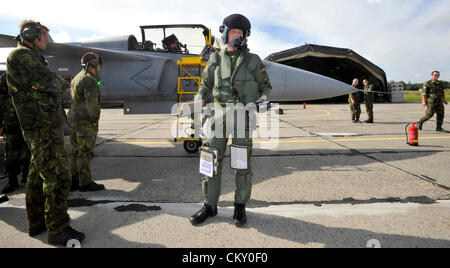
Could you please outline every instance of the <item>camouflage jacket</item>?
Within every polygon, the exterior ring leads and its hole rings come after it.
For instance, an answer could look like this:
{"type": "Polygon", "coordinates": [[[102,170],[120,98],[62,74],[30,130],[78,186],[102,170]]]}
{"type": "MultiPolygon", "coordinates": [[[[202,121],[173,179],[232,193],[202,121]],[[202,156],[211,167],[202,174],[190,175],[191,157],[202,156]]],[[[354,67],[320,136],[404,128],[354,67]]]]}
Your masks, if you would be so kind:
{"type": "Polygon", "coordinates": [[[364,85],[364,98],[365,102],[373,102],[373,100],[374,96],[372,92],[373,90],[373,85],[369,83],[366,85],[364,85]]]}
{"type": "Polygon", "coordinates": [[[442,82],[438,80],[439,81],[434,82],[431,80],[428,81],[423,84],[422,96],[426,96],[427,100],[437,101],[442,100],[445,95],[444,86],[442,82]]]}
{"type": "MultiPolygon", "coordinates": [[[[234,56],[233,53],[228,53],[225,49],[220,52],[212,54],[203,73],[201,85],[199,92],[196,97],[196,101],[201,98],[210,102],[213,98],[215,102],[224,103],[233,103],[235,102],[230,89],[231,78],[234,70],[244,59],[244,52],[241,51],[238,57],[234,56]]],[[[235,86],[238,90],[238,95],[244,105],[255,102],[263,95],[268,96],[272,88],[269,78],[264,65],[259,57],[255,54],[249,53],[246,61],[242,67],[236,75],[235,86]]]]}
{"type": "Polygon", "coordinates": [[[352,98],[355,102],[355,105],[360,104],[360,102],[359,91],[351,93],[349,95],[349,102],[351,105],[351,100],[352,98]]]}
{"type": "Polygon", "coordinates": [[[8,88],[12,98],[21,126],[23,131],[33,130],[44,127],[54,126],[55,124],[62,124],[62,116],[60,109],[61,96],[63,92],[63,84],[61,80],[57,78],[56,74],[47,68],[45,60],[37,51],[27,47],[24,43],[19,43],[16,49],[11,52],[7,59],[7,76],[8,88]]]}
{"type": "Polygon", "coordinates": [[[97,77],[90,72],[86,72],[85,70],[81,70],[74,78],[71,83],[71,95],[72,99],[71,108],[69,113],[69,117],[72,123],[76,123],[82,121],[86,121],[92,123],[98,122],[100,116],[101,108],[100,99],[101,95],[97,77]]]}
{"type": "Polygon", "coordinates": [[[20,131],[20,127],[19,123],[14,106],[13,105],[11,97],[8,91],[8,89],[6,79],[6,73],[0,76],[0,123],[3,125],[8,125],[9,128],[18,128],[20,131]]]}
{"type": "Polygon", "coordinates": [[[5,73],[1,75],[0,76],[0,127],[3,127],[4,115],[5,105],[7,97],[8,90],[7,87],[6,79],[6,75],[5,73]]]}
{"type": "Polygon", "coordinates": [[[373,85],[369,83],[366,85],[364,85],[364,95],[366,96],[370,96],[373,94],[371,93],[373,90],[373,85]]]}

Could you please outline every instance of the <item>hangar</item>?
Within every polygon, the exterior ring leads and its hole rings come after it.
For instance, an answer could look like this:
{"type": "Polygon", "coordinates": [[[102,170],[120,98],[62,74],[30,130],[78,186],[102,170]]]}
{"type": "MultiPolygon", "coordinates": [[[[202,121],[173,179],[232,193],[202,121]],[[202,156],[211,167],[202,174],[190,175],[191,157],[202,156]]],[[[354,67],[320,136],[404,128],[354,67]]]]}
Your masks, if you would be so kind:
{"type": "MultiPolygon", "coordinates": [[[[374,86],[375,91],[387,92],[388,86],[385,72],[380,68],[351,49],[325,46],[311,44],[307,44],[302,46],[279,52],[274,53],[268,56],[266,60],[305,70],[329,77],[350,85],[355,77],[360,79],[360,86],[362,89],[362,79],[367,78],[374,86]]],[[[387,94],[375,94],[377,101],[386,101],[389,99],[387,94]]],[[[331,99],[335,101],[346,101],[348,96],[342,96],[331,99]]]]}

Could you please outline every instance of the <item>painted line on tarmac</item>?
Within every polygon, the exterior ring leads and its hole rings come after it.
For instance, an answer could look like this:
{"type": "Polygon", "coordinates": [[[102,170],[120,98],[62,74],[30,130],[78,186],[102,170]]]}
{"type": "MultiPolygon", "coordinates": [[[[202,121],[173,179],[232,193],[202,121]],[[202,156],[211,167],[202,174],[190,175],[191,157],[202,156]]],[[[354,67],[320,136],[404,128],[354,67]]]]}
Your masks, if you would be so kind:
{"type": "MultiPolygon", "coordinates": [[[[364,138],[342,139],[337,139],[317,140],[313,140],[309,139],[305,140],[276,140],[278,139],[270,140],[254,140],[253,142],[254,144],[273,143],[314,143],[337,142],[345,142],[368,141],[386,141],[405,140],[405,137],[394,137],[390,138],[364,138]]],[[[109,142],[105,142],[101,145],[173,145],[176,143],[170,141],[154,142],[146,142],[142,141],[130,142],[111,141],[109,142]]],[[[420,137],[420,140],[443,140],[450,139],[450,136],[444,136],[440,137],[420,137]]]]}
{"type": "MultiPolygon", "coordinates": [[[[432,203],[426,203],[402,201],[392,202],[384,201],[380,200],[379,202],[355,204],[349,203],[325,203],[318,206],[314,204],[276,204],[260,207],[248,207],[246,211],[271,216],[295,217],[315,215],[334,216],[369,215],[379,215],[397,213],[404,213],[411,209],[420,209],[423,205],[432,206],[435,208],[450,208],[450,200],[438,200],[432,203]]],[[[117,212],[133,212],[156,213],[166,213],[183,216],[189,216],[203,205],[200,203],[164,203],[140,201],[123,201],[119,200],[113,201],[96,201],[77,199],[75,200],[69,200],[69,208],[72,209],[83,207],[94,207],[114,210],[117,212]]],[[[234,208],[233,206],[220,206],[219,209],[224,216],[232,215],[234,208]]]]}
{"type": "Polygon", "coordinates": [[[106,142],[102,144],[105,145],[122,145],[120,144],[127,145],[171,145],[175,144],[172,142],[167,142],[169,141],[163,142],[124,142],[117,141],[113,142],[106,142]]]}
{"type": "MultiPolygon", "coordinates": [[[[311,143],[332,142],[341,142],[362,141],[379,141],[400,140],[405,140],[405,136],[400,138],[364,138],[344,139],[337,139],[317,140],[289,140],[283,141],[279,140],[259,141],[255,141],[252,143],[271,143],[269,142],[276,143],[311,143]]],[[[423,139],[427,140],[428,139],[450,139],[450,136],[446,136],[442,137],[420,137],[421,141],[423,139]]]]}
{"type": "Polygon", "coordinates": [[[318,107],[314,105],[309,105],[316,110],[323,112],[323,114],[307,116],[280,116],[281,119],[306,119],[311,118],[324,117],[333,115],[328,111],[324,109],[318,107]]]}

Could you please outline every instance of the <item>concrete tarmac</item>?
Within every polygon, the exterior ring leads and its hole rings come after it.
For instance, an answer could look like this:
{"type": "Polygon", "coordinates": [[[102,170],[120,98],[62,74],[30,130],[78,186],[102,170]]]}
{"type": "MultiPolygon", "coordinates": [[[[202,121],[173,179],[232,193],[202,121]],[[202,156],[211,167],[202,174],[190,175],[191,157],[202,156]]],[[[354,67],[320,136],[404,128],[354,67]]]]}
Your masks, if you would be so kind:
{"type": "MultiPolygon", "coordinates": [[[[174,143],[172,130],[175,118],[169,114],[149,115],[123,115],[122,109],[103,109],[95,154],[91,168],[94,180],[105,185],[108,190],[92,193],[71,192],[69,199],[69,212],[72,218],[71,225],[88,235],[81,247],[176,247],[189,248],[228,247],[232,248],[265,247],[269,248],[288,247],[366,247],[374,244],[384,247],[450,247],[450,134],[435,132],[435,117],[427,122],[419,135],[420,147],[406,145],[405,125],[421,118],[425,112],[420,104],[374,104],[374,124],[352,123],[348,104],[317,104],[313,105],[283,104],[284,114],[279,116],[279,138],[258,138],[254,139],[252,199],[248,204],[248,224],[242,228],[235,227],[232,223],[234,195],[234,171],[230,169],[229,152],[224,162],[222,189],[217,216],[194,228],[187,219],[202,206],[198,155],[185,152],[182,143],[174,143]]],[[[25,205],[24,185],[16,193],[8,196],[10,200],[0,205],[0,247],[48,247],[46,233],[34,238],[28,238],[25,205]]],[[[450,122],[447,117],[443,127],[450,130],[450,122]]],[[[363,104],[361,120],[367,118],[363,104]]],[[[0,187],[4,187],[6,180],[1,180],[0,187]]]]}

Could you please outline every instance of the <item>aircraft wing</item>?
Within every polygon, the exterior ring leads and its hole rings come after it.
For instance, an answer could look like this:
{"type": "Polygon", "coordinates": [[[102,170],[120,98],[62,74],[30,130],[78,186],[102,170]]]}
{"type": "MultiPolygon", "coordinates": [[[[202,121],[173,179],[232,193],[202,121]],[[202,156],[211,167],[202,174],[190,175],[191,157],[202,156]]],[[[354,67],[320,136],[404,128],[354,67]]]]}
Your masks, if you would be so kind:
{"type": "MultiPolygon", "coordinates": [[[[60,57],[65,58],[74,58],[79,60],[84,53],[89,52],[94,52],[98,54],[103,58],[112,60],[123,61],[147,61],[149,58],[145,55],[141,55],[133,53],[123,52],[106,49],[96,48],[92,48],[74,45],[69,44],[55,43],[49,43],[46,50],[41,54],[48,56],[60,57]]],[[[14,40],[14,36],[0,34],[0,47],[16,47],[18,42],[14,40]]]]}
{"type": "Polygon", "coordinates": [[[0,34],[0,47],[16,47],[17,45],[17,41],[14,40],[15,37],[13,36],[6,35],[0,34]]]}
{"type": "Polygon", "coordinates": [[[104,59],[114,60],[121,61],[148,61],[149,57],[143,55],[127,52],[117,51],[106,49],[86,47],[66,44],[58,43],[49,43],[46,50],[42,53],[45,55],[66,58],[71,58],[80,59],[83,54],[87,52],[94,52],[104,59]]]}

